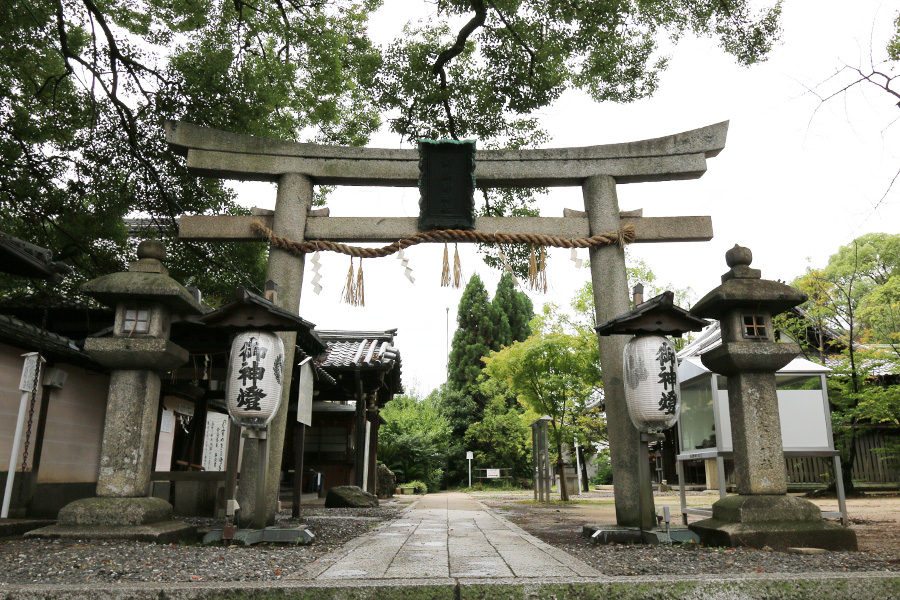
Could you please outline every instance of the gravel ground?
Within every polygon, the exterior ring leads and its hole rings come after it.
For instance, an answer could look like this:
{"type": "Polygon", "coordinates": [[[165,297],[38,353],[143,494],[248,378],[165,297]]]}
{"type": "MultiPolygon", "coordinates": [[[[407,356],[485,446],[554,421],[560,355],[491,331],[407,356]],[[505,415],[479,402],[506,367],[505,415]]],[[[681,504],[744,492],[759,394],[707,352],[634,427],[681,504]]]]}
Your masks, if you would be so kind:
{"type": "MultiPolygon", "coordinates": [[[[290,518],[289,513],[278,515],[277,525],[302,525],[317,536],[311,546],[258,545],[253,547],[156,544],[142,542],[12,539],[0,539],[0,583],[66,583],[134,581],[149,582],[233,581],[279,580],[297,572],[343,543],[370,531],[381,523],[396,518],[408,505],[396,505],[365,509],[329,509],[312,507],[303,509],[300,520],[290,518]]],[[[221,521],[210,519],[184,519],[202,530],[221,525],[221,521]]]]}
{"type": "MultiPolygon", "coordinates": [[[[312,546],[259,545],[254,547],[153,544],[134,542],[0,539],[0,586],[6,583],[70,583],[132,581],[162,582],[279,580],[291,576],[340,545],[400,515],[409,505],[395,504],[372,509],[344,509],[304,508],[300,521],[290,519],[288,514],[279,515],[278,525],[303,525],[317,535],[312,546]]],[[[745,548],[715,548],[698,545],[650,546],[634,545],[595,545],[581,536],[582,524],[605,521],[597,516],[611,507],[578,503],[539,505],[526,502],[528,495],[473,494],[491,510],[548,543],[595,567],[606,576],[830,572],[900,571],[900,554],[895,543],[882,542],[899,538],[900,499],[896,499],[897,508],[887,512],[878,501],[852,523],[860,538],[861,552],[830,552],[820,555],[800,555],[745,548]]],[[[185,519],[205,530],[221,523],[210,519],[185,519]]],[[[575,500],[604,501],[612,494],[591,493],[575,500]]]]}
{"type": "MultiPolygon", "coordinates": [[[[536,505],[525,500],[521,495],[509,497],[483,497],[475,496],[493,512],[506,518],[542,540],[571,554],[609,576],[624,576],[670,574],[730,574],[767,573],[900,571],[900,557],[895,548],[863,543],[866,528],[891,527],[890,533],[896,536],[897,523],[890,521],[868,521],[864,519],[851,519],[853,528],[857,530],[863,552],[828,552],[818,555],[801,555],[765,549],[707,547],[702,545],[680,544],[669,546],[627,545],[596,545],[580,534],[585,523],[610,522],[615,519],[590,519],[590,504],[576,504],[536,505]]],[[[610,498],[611,494],[594,493],[573,498],[587,501],[610,498]]],[[[609,512],[609,505],[602,508],[609,512]]]]}

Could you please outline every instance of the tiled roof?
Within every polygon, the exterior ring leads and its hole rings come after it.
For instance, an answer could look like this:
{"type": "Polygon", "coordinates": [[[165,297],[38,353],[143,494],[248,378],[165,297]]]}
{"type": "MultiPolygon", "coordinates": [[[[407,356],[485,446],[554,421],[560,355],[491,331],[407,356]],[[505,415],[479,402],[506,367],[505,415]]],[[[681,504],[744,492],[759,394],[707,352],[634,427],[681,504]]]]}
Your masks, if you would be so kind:
{"type": "Polygon", "coordinates": [[[345,367],[389,365],[399,361],[399,352],[387,341],[376,339],[364,339],[348,341],[331,341],[325,340],[327,347],[324,359],[319,360],[319,364],[325,367],[345,367]]]}
{"type": "Polygon", "coordinates": [[[37,351],[43,348],[43,353],[61,360],[95,368],[99,368],[86,353],[81,350],[71,339],[48,331],[42,334],[40,328],[10,316],[6,315],[0,315],[0,341],[29,351],[37,351]]]}
{"type": "Polygon", "coordinates": [[[52,260],[52,251],[33,245],[0,231],[0,272],[27,277],[37,277],[47,279],[57,283],[62,280],[64,276],[72,272],[72,268],[61,262],[52,260]]]}
{"type": "Polygon", "coordinates": [[[393,393],[402,393],[403,389],[401,379],[401,359],[399,351],[393,344],[397,329],[381,331],[355,331],[315,330],[318,337],[327,346],[324,355],[318,357],[317,363],[337,378],[341,371],[354,370],[383,373],[386,379],[387,388],[393,393]]]}

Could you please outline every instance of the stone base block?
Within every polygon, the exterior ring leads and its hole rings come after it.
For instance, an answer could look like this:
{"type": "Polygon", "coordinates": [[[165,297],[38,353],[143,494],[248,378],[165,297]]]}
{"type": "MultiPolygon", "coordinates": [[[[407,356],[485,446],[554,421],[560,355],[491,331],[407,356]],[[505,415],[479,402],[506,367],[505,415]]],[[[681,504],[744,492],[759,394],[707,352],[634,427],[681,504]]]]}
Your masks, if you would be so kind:
{"type": "Polygon", "coordinates": [[[662,528],[655,528],[651,530],[642,530],[636,527],[629,527],[612,524],[585,524],[581,535],[591,539],[594,543],[605,544],[648,544],[653,545],[679,543],[695,543],[699,541],[698,536],[683,525],[672,525],[668,531],[662,528]]]}
{"type": "Polygon", "coordinates": [[[745,546],[759,548],[766,546],[779,550],[797,546],[833,550],[845,550],[856,551],[858,547],[855,532],[847,527],[822,520],[819,508],[814,504],[802,498],[783,495],[761,495],[757,496],[737,495],[722,499],[713,504],[713,517],[689,525],[690,529],[697,534],[703,543],[712,546],[745,546]]]}
{"type": "Polygon", "coordinates": [[[0,519],[0,538],[20,536],[29,531],[54,524],[56,522],[52,520],[26,519],[7,518],[5,519],[0,519]]]}
{"type": "Polygon", "coordinates": [[[56,525],[33,530],[25,534],[24,538],[55,538],[92,540],[124,539],[145,542],[168,543],[182,541],[194,543],[197,539],[196,527],[178,521],[167,521],[142,525],[115,525],[111,526],[95,525],[91,526],[79,525],[56,525]]]}
{"type": "Polygon", "coordinates": [[[858,551],[856,534],[853,530],[834,523],[823,521],[777,521],[742,523],[737,523],[711,518],[694,523],[688,526],[707,546],[744,546],[756,548],[769,547],[780,550],[798,546],[838,551],[858,551]]]}
{"type": "Polygon", "coordinates": [[[77,500],[67,505],[60,510],[57,521],[59,525],[90,526],[136,526],[172,521],[173,506],[168,502],[156,497],[125,498],[103,497],[95,497],[77,500]]]}
{"type": "MultiPolygon", "coordinates": [[[[268,527],[264,529],[240,529],[235,533],[231,543],[236,545],[241,544],[247,546],[262,543],[269,543],[303,545],[311,545],[316,537],[309,529],[297,527],[293,528],[268,527]]],[[[223,543],[223,529],[212,529],[204,537],[201,543],[206,544],[223,543]]]]}

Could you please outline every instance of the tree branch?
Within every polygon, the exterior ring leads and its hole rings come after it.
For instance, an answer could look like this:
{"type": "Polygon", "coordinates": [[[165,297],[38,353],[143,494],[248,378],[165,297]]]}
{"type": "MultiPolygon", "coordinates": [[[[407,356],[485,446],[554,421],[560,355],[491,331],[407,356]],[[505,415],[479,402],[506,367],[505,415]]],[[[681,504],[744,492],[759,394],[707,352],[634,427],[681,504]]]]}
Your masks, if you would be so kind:
{"type": "Polygon", "coordinates": [[[438,56],[432,68],[432,74],[440,77],[440,87],[444,95],[442,102],[447,116],[449,133],[453,139],[458,140],[455,121],[449,102],[449,97],[447,93],[447,77],[445,69],[445,65],[458,55],[462,53],[465,48],[465,44],[469,37],[475,30],[484,25],[486,17],[486,10],[483,0],[472,0],[472,5],[476,15],[465,24],[458,34],[454,45],[443,50],[438,56]]]}

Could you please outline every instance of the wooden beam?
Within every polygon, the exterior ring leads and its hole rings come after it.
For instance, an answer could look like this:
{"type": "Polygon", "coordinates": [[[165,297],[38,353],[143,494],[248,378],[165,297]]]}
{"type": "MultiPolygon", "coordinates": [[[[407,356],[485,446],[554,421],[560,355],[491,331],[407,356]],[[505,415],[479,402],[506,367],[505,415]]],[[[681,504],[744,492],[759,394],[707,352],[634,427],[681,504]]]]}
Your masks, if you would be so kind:
{"type": "MultiPolygon", "coordinates": [[[[337,242],[372,243],[391,242],[417,234],[417,217],[309,217],[306,222],[305,239],[325,239],[337,242]]],[[[635,226],[637,243],[709,241],[713,236],[711,216],[684,216],[680,217],[622,217],[622,224],[635,226]]],[[[271,229],[272,216],[197,216],[181,216],[179,224],[179,238],[188,241],[263,241],[250,231],[250,223],[257,219],[271,229]]],[[[570,238],[589,236],[588,220],[582,217],[481,217],[476,220],[476,229],[483,232],[520,233],[531,233],[570,238]]]]}

